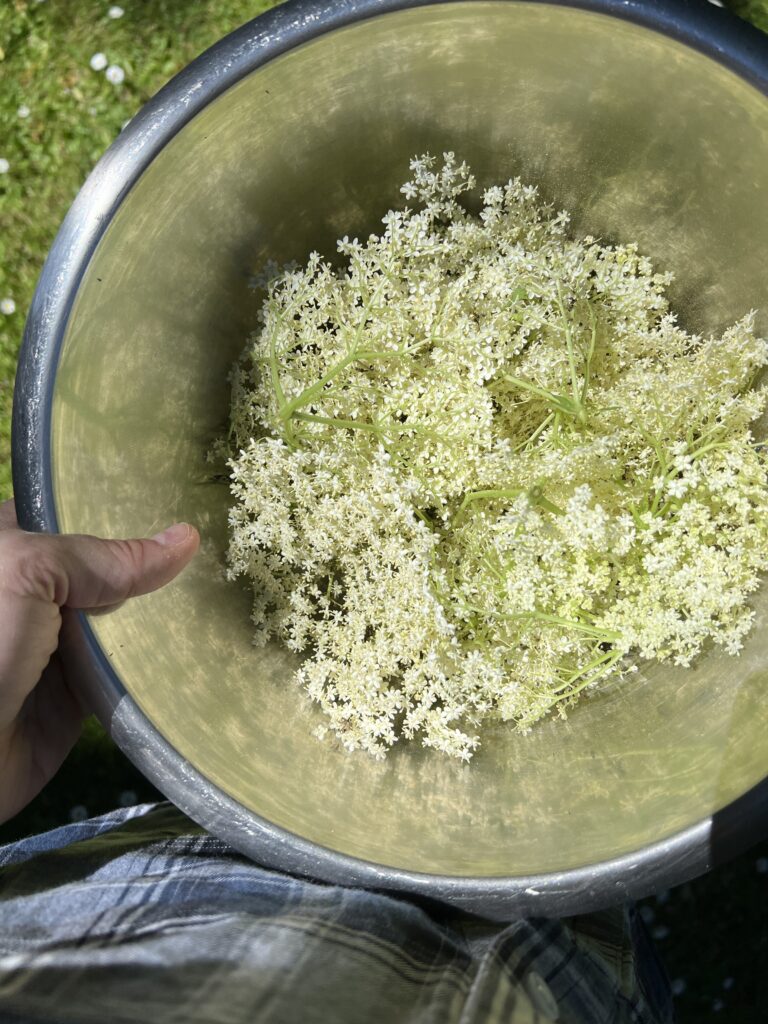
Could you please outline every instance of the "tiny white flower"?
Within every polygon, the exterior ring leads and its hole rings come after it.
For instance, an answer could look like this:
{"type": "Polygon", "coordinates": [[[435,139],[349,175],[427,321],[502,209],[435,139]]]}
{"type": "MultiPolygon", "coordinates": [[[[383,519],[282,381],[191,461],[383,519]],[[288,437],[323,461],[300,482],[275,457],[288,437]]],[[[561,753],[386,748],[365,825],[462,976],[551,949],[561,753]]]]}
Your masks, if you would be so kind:
{"type": "Polygon", "coordinates": [[[21,119],[25,119],[29,117],[31,112],[29,106],[23,104],[18,107],[17,112],[17,116],[21,119]]]}
{"type": "Polygon", "coordinates": [[[102,52],[96,52],[90,59],[90,67],[95,71],[102,71],[107,67],[108,63],[106,55],[102,52]]]}
{"type": "Polygon", "coordinates": [[[666,488],[668,494],[674,498],[682,498],[688,490],[688,482],[684,479],[680,478],[669,481],[666,488]]]}
{"type": "Polygon", "coordinates": [[[0,174],[4,174],[9,172],[10,168],[10,164],[8,160],[4,158],[0,158],[0,174]]]}
{"type": "Polygon", "coordinates": [[[16,309],[16,303],[12,298],[6,297],[0,301],[0,312],[5,315],[8,316],[12,315],[16,309]]]}
{"type": "Polygon", "coordinates": [[[119,85],[125,80],[125,71],[118,65],[111,65],[106,69],[105,76],[110,83],[114,85],[119,85]]]}
{"type": "Polygon", "coordinates": [[[122,17],[125,13],[123,8],[117,5],[112,5],[109,9],[107,13],[109,18],[114,19],[118,19],[122,17]]]}

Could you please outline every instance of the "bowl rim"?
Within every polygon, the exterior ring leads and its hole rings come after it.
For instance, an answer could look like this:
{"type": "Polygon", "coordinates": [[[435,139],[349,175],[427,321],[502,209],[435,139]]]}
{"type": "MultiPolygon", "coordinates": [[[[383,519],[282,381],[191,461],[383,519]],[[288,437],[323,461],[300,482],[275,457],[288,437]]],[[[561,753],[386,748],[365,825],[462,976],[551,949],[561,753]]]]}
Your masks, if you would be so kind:
{"type": "MultiPolygon", "coordinates": [[[[430,897],[497,920],[520,914],[555,916],[586,912],[673,886],[702,873],[768,834],[768,777],[721,810],[667,838],[622,856],[575,869],[523,876],[447,876],[404,870],[350,856],[314,843],[247,810],[197,770],[167,742],[126,691],[98,643],[83,613],[66,611],[62,639],[67,656],[99,718],[119,747],[154,785],[196,822],[260,863],[273,868],[334,883],[430,897]]],[[[436,4],[484,2],[488,0],[334,0],[291,0],[251,20],[212,46],[171,79],[131,120],[95,166],[65,217],[41,272],[27,318],[15,381],[12,426],[12,467],[17,515],[22,530],[59,533],[53,495],[50,440],[53,392],[59,356],[75,296],[92,255],[127,193],[164,146],[202,109],[245,76],[284,53],[329,32],[375,16],[436,4]]],[[[630,21],[678,41],[725,66],[768,97],[768,36],[708,0],[522,0],[526,4],[569,7],[630,21]]],[[[514,5],[521,0],[491,0],[514,5]]]]}

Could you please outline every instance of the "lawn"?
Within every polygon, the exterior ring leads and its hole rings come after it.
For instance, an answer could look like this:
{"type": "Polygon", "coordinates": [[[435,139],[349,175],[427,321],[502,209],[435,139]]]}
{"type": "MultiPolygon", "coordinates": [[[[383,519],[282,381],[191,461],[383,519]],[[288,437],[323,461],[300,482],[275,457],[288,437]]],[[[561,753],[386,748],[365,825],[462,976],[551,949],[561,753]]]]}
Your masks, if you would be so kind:
{"type": "Polygon", "coordinates": [[[10,496],[10,420],[14,371],[26,314],[42,264],[62,219],[91,168],[129,120],[157,90],[204,49],[251,18],[276,5],[276,0],[131,0],[122,0],[123,7],[100,0],[0,0],[0,337],[0,499],[10,496]]]}
{"type": "MultiPolygon", "coordinates": [[[[104,0],[0,0],[0,499],[10,496],[10,414],[14,371],[25,318],[41,266],[63,216],[94,163],[144,102],[196,55],[231,30],[275,4],[275,0],[121,0],[121,7],[104,0]]],[[[705,878],[644,903],[643,910],[676,984],[680,1022],[700,1023],[707,1021],[753,1024],[768,1018],[768,844],[763,844],[705,878]]],[[[154,790],[110,743],[96,723],[89,723],[82,740],[57,778],[25,812],[0,831],[0,842],[123,803],[156,798],[154,790]]],[[[728,6],[768,32],[768,0],[733,0],[728,6]]]]}

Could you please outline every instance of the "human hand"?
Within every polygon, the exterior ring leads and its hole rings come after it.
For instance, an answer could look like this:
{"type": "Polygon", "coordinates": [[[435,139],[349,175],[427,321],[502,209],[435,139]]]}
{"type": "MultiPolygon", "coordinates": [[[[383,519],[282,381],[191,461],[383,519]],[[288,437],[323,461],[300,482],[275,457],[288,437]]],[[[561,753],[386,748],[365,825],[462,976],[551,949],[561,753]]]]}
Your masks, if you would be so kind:
{"type": "Polygon", "coordinates": [[[89,713],[70,686],[57,652],[62,608],[108,610],[124,600],[156,590],[171,581],[189,561],[199,546],[199,535],[191,525],[177,524],[155,538],[140,540],[105,540],[83,535],[51,535],[27,533],[18,528],[13,500],[0,504],[0,822],[7,820],[24,807],[55,773],[79,736],[83,719],[89,713]]]}

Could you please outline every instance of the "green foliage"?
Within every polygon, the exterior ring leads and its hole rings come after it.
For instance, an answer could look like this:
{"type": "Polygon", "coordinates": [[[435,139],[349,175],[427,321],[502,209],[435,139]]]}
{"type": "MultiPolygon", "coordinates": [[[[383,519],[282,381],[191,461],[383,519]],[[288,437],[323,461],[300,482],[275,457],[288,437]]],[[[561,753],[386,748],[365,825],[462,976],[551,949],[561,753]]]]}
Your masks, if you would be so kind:
{"type": "Polygon", "coordinates": [[[124,16],[110,19],[108,0],[1,0],[0,19],[0,158],[9,162],[8,173],[0,173],[0,299],[13,298],[16,308],[12,315],[0,315],[0,501],[10,495],[10,422],[13,376],[25,318],[42,264],[62,219],[90,170],[124,125],[163,84],[207,47],[251,18],[276,5],[276,0],[206,0],[189,4],[175,0],[123,0],[124,16]],[[99,51],[125,71],[125,80],[119,85],[110,84],[104,72],[91,69],[90,58],[99,51]],[[28,117],[19,116],[19,108],[29,109],[28,117]]]}
{"type": "Polygon", "coordinates": [[[727,5],[733,12],[746,20],[750,21],[757,27],[768,33],[768,0],[731,0],[727,5]]]}

